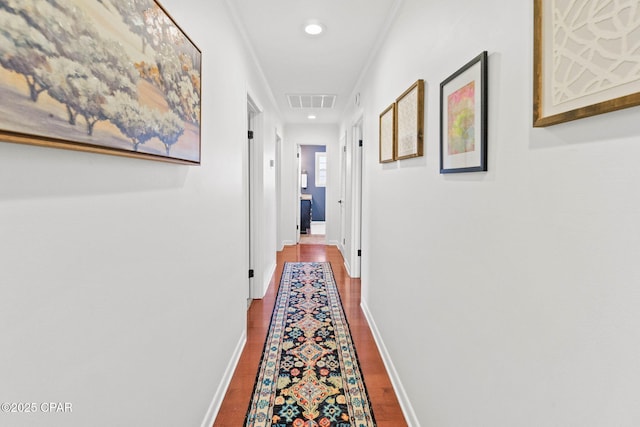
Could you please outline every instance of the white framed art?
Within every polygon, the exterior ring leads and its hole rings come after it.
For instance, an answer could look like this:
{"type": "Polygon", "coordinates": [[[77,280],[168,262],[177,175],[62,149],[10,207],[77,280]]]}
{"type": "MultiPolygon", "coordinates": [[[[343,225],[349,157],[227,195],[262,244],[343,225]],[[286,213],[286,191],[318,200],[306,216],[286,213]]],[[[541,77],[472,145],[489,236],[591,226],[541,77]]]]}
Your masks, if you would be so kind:
{"type": "Polygon", "coordinates": [[[423,156],[424,113],[424,80],[418,80],[396,100],[395,113],[395,159],[400,160],[415,157],[423,156]]]}
{"type": "Polygon", "coordinates": [[[630,107],[640,105],[640,16],[637,0],[534,0],[534,86],[533,125],[539,128],[630,107]]]}

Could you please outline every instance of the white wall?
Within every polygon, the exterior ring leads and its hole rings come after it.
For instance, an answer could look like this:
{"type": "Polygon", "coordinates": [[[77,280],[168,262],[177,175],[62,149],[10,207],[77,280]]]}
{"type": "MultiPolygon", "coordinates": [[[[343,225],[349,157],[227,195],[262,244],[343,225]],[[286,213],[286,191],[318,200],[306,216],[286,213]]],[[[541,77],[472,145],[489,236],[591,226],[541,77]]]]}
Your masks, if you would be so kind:
{"type": "MultiPolygon", "coordinates": [[[[74,405],[72,414],[0,414],[0,425],[17,426],[200,426],[245,329],[247,288],[246,97],[250,87],[265,109],[265,127],[273,129],[277,121],[248,55],[222,1],[190,1],[166,0],[162,3],[203,52],[202,166],[192,167],[12,144],[0,143],[0,402],[69,402],[74,405]]],[[[265,201],[274,190],[270,185],[264,191],[265,201]]],[[[264,181],[272,179],[266,170],[264,181]]]]}
{"type": "Polygon", "coordinates": [[[414,411],[410,418],[414,425],[446,427],[473,426],[637,426],[640,422],[640,365],[637,358],[640,353],[640,233],[638,187],[640,172],[636,162],[640,156],[638,107],[543,129],[532,129],[532,2],[466,2],[406,0],[389,34],[358,89],[361,93],[365,112],[365,136],[363,282],[365,301],[414,411]],[[489,173],[439,175],[439,83],[483,50],[489,50],[489,173]],[[426,140],[424,157],[385,165],[378,164],[378,114],[419,77],[426,80],[426,140]]]}
{"type": "Polygon", "coordinates": [[[338,201],[340,197],[339,191],[340,179],[340,165],[339,126],[329,124],[288,124],[284,127],[283,150],[285,158],[283,165],[284,170],[282,194],[284,203],[280,210],[281,218],[287,222],[283,225],[283,231],[280,242],[280,247],[286,244],[296,244],[296,209],[300,209],[298,194],[295,157],[297,145],[323,145],[327,147],[327,167],[328,171],[326,193],[326,244],[337,245],[340,231],[340,214],[338,201]]]}

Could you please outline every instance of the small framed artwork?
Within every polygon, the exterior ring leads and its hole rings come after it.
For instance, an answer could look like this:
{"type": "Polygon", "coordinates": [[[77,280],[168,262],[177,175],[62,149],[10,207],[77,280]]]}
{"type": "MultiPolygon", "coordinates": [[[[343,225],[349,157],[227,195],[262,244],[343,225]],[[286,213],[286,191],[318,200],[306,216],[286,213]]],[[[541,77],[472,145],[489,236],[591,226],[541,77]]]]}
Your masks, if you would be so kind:
{"type": "Polygon", "coordinates": [[[379,122],[379,163],[386,163],[395,161],[395,103],[386,108],[380,115],[379,122]]]}
{"type": "Polygon", "coordinates": [[[424,116],[424,80],[418,80],[397,99],[395,109],[396,125],[395,158],[398,160],[422,156],[423,152],[424,116]]]}
{"type": "Polygon", "coordinates": [[[620,2],[613,0],[575,2],[544,0],[534,0],[534,82],[533,127],[544,127],[630,107],[640,105],[640,59],[638,55],[640,18],[637,12],[637,2],[620,2]]]}
{"type": "Polygon", "coordinates": [[[487,170],[487,121],[488,89],[487,85],[488,67],[488,56],[486,50],[469,62],[440,84],[440,173],[474,172],[487,170]]]}

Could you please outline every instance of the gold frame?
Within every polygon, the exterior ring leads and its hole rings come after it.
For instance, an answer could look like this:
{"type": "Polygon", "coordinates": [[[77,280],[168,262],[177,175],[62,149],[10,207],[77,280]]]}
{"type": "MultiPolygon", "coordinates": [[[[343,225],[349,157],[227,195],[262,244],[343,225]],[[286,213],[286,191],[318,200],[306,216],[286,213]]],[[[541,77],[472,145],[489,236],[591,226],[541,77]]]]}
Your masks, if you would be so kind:
{"type": "Polygon", "coordinates": [[[389,163],[396,160],[396,126],[395,103],[393,103],[382,112],[379,117],[379,163],[389,163]],[[389,118],[391,119],[391,129],[386,129],[384,125],[389,118]],[[390,157],[383,157],[383,153],[387,153],[390,150],[390,157]]]}
{"type": "Polygon", "coordinates": [[[533,127],[544,127],[618,110],[640,105],[640,92],[632,93],[626,95],[604,100],[582,107],[568,110],[557,114],[549,115],[545,115],[543,105],[545,82],[543,56],[544,58],[544,18],[545,6],[550,0],[534,0],[534,71],[533,94],[533,127]]]}
{"type": "Polygon", "coordinates": [[[395,140],[394,157],[399,160],[423,156],[424,136],[424,80],[418,80],[399,97],[396,99],[395,108],[395,140]],[[404,140],[409,141],[410,147],[404,150],[403,143],[404,140]],[[405,103],[410,102],[414,97],[415,104],[408,104],[405,108],[405,103]],[[408,124],[410,126],[415,126],[415,128],[406,128],[408,124]],[[412,96],[413,92],[416,92],[416,97],[412,96]]]}

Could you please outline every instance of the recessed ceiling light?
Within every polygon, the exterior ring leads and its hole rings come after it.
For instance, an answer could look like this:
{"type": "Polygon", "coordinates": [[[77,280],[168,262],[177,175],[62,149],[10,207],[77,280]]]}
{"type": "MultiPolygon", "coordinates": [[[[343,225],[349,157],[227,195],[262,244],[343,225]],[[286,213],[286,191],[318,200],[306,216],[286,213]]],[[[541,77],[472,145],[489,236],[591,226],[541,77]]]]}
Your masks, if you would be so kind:
{"type": "Polygon", "coordinates": [[[310,114],[307,118],[311,120],[315,120],[316,119],[316,115],[310,114]]]}
{"type": "Polygon", "coordinates": [[[317,22],[310,22],[305,25],[304,30],[308,35],[316,36],[321,34],[324,30],[324,26],[321,24],[317,22]]]}

